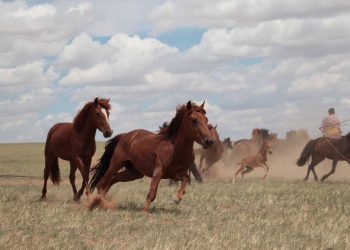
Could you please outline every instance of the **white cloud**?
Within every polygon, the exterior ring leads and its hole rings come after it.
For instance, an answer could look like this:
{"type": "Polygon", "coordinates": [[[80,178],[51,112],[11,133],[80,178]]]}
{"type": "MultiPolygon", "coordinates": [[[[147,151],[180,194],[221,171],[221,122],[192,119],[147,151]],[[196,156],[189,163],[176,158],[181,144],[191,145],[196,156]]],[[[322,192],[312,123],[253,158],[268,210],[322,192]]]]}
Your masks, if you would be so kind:
{"type": "Polygon", "coordinates": [[[343,0],[324,0],[320,1],[316,0],[297,1],[281,0],[250,1],[244,0],[219,0],[215,1],[209,0],[169,0],[159,6],[150,13],[150,18],[153,23],[153,32],[158,33],[174,30],[180,27],[220,28],[227,28],[254,25],[265,21],[306,18],[322,18],[344,13],[350,11],[350,5],[349,1],[343,0]]]}
{"type": "Polygon", "coordinates": [[[84,103],[98,96],[110,98],[113,106],[111,112],[111,125],[116,133],[142,128],[154,131],[165,121],[169,121],[174,115],[176,106],[191,100],[205,100],[210,123],[217,124],[222,138],[230,136],[236,139],[250,136],[252,127],[265,127],[282,135],[288,130],[303,127],[316,131],[322,117],[331,104],[340,116],[345,116],[349,106],[350,54],[349,1],[291,1],[222,1],[197,0],[181,1],[99,1],[93,0],[86,2],[61,0],[47,4],[28,4],[24,2],[0,2],[0,98],[0,141],[43,140],[48,130],[55,122],[71,120],[84,103]],[[158,34],[179,27],[200,27],[206,29],[200,42],[184,52],[157,39],[148,37],[147,32],[151,30],[158,34]],[[160,6],[150,14],[154,27],[145,18],[156,4],[160,6]],[[95,37],[102,34],[107,38],[95,37]]]}
{"type": "Polygon", "coordinates": [[[72,11],[62,10],[51,4],[37,4],[31,6],[23,1],[13,1],[6,2],[0,1],[0,67],[13,67],[22,64],[32,63],[34,61],[39,61],[43,59],[42,57],[50,57],[54,56],[59,52],[66,41],[72,38],[81,32],[90,25],[93,20],[92,7],[88,4],[82,4],[68,8],[72,11]],[[80,15],[76,13],[75,9],[79,10],[80,15]]]}
{"type": "Polygon", "coordinates": [[[349,46],[350,38],[343,35],[350,33],[350,28],[347,24],[350,20],[350,15],[342,15],[323,19],[298,19],[276,20],[263,22],[252,26],[236,27],[232,29],[211,29],[204,33],[200,43],[190,49],[187,53],[189,57],[199,58],[203,61],[212,62],[233,58],[252,57],[272,57],[276,58],[305,57],[316,57],[334,54],[341,54],[350,52],[349,46]]]}
{"type": "Polygon", "coordinates": [[[147,72],[151,67],[163,67],[159,62],[169,57],[176,56],[178,50],[162,43],[155,39],[149,38],[142,39],[137,36],[128,36],[124,34],[118,34],[109,39],[107,43],[103,45],[98,42],[94,42],[89,36],[83,34],[78,37],[70,44],[65,47],[58,57],[57,64],[63,66],[74,66],[64,78],[60,82],[63,84],[81,84],[104,83],[115,84],[113,83],[131,78],[135,80],[134,76],[141,76],[147,72]],[[82,61],[86,63],[81,64],[82,61]]]}
{"type": "Polygon", "coordinates": [[[298,79],[292,83],[288,90],[290,92],[305,92],[312,91],[310,92],[317,91],[329,90],[331,89],[340,82],[344,79],[342,75],[338,74],[325,74],[319,73],[321,74],[316,74],[309,77],[302,78],[298,79]]]}
{"type": "Polygon", "coordinates": [[[0,76],[1,74],[0,82],[0,86],[10,86],[16,87],[16,85],[26,85],[30,87],[37,86],[43,86],[47,85],[58,78],[58,75],[54,72],[52,68],[50,68],[45,71],[44,66],[44,62],[40,61],[34,61],[34,62],[18,66],[14,68],[0,68],[0,76]]]}
{"type": "Polygon", "coordinates": [[[340,103],[346,105],[344,106],[350,107],[350,98],[349,97],[345,97],[341,99],[340,102],[340,103]]]}
{"type": "Polygon", "coordinates": [[[64,13],[70,13],[75,14],[84,15],[84,12],[85,13],[92,10],[93,8],[92,4],[91,4],[87,2],[83,3],[81,3],[76,6],[71,7],[67,9],[64,13]]]}

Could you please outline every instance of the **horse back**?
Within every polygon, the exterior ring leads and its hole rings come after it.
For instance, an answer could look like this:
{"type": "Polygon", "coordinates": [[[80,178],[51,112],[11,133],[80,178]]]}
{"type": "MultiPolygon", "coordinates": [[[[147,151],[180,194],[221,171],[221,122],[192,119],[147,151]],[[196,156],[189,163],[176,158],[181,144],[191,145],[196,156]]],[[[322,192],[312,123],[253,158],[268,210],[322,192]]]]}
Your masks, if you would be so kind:
{"type": "Polygon", "coordinates": [[[152,176],[157,155],[157,151],[160,141],[155,133],[142,129],[138,129],[122,134],[118,143],[115,150],[115,153],[120,160],[126,162],[126,161],[131,162],[133,167],[140,172],[148,177],[152,176]]]}
{"type": "Polygon", "coordinates": [[[61,158],[65,160],[70,160],[71,156],[71,139],[73,135],[74,131],[72,123],[58,123],[51,127],[51,128],[48,133],[46,142],[45,147],[45,153],[46,155],[51,154],[57,157],[61,158]]]}

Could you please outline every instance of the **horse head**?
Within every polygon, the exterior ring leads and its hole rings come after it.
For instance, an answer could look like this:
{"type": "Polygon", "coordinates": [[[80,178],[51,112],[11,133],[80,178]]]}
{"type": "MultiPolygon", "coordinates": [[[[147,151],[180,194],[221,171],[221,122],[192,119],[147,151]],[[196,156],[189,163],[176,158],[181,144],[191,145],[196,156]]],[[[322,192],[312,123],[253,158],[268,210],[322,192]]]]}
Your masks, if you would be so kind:
{"type": "Polygon", "coordinates": [[[188,101],[186,107],[186,112],[183,121],[185,128],[185,130],[192,139],[203,146],[206,149],[213,145],[216,141],[216,139],[213,135],[208,127],[208,119],[206,116],[206,112],[204,109],[205,100],[200,106],[198,106],[190,101],[188,101]]]}
{"type": "Polygon", "coordinates": [[[94,101],[94,106],[93,110],[92,121],[96,127],[96,128],[102,132],[104,137],[107,138],[111,136],[113,132],[110,126],[109,121],[109,112],[110,108],[109,99],[103,99],[95,98],[94,101]]]}
{"type": "Polygon", "coordinates": [[[213,126],[212,124],[208,124],[208,129],[209,129],[211,133],[213,138],[215,138],[215,140],[216,142],[220,140],[219,135],[216,128],[217,128],[217,125],[213,126]]]}
{"type": "Polygon", "coordinates": [[[233,149],[232,142],[230,139],[230,137],[227,137],[229,138],[225,138],[223,141],[223,144],[228,148],[233,149]]]}
{"type": "Polygon", "coordinates": [[[269,152],[267,153],[272,154],[272,146],[273,146],[272,142],[268,140],[264,140],[263,142],[263,146],[266,152],[269,152]]]}

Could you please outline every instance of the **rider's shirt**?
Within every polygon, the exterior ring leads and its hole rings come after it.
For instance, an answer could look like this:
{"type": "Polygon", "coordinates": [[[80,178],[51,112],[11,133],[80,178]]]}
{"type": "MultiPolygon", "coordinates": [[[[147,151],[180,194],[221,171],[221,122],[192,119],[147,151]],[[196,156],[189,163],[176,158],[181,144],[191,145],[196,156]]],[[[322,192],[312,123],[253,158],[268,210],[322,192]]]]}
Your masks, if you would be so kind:
{"type": "Polygon", "coordinates": [[[332,114],[323,119],[322,122],[322,130],[323,134],[327,137],[334,138],[340,138],[341,135],[340,126],[339,120],[336,115],[332,114]]]}

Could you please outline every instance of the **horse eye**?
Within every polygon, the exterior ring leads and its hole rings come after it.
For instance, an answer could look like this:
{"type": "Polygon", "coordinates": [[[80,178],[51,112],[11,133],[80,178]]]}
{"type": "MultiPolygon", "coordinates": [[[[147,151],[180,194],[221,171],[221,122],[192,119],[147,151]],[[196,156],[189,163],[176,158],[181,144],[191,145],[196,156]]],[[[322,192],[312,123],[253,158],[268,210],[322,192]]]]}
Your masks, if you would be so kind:
{"type": "Polygon", "coordinates": [[[97,116],[101,116],[101,112],[97,112],[96,114],[97,116]]]}
{"type": "Polygon", "coordinates": [[[198,120],[197,119],[193,119],[192,122],[195,126],[196,125],[198,124],[198,120]]]}

